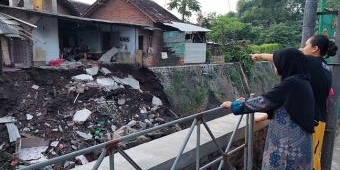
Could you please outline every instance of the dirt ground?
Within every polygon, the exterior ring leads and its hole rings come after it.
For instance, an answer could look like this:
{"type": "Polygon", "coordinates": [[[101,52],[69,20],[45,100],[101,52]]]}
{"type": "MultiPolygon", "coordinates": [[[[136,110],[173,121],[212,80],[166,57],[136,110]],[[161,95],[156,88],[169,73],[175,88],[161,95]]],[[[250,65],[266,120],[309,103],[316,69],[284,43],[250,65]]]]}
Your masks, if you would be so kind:
{"type": "MultiPolygon", "coordinates": [[[[0,117],[11,116],[17,119],[16,125],[22,138],[38,137],[50,142],[54,141],[58,141],[58,146],[50,146],[43,155],[51,158],[106,141],[108,140],[105,136],[126,125],[132,121],[141,122],[131,126],[133,129],[142,130],[141,123],[147,128],[176,119],[169,109],[169,102],[161,84],[153,72],[145,68],[139,68],[133,65],[114,64],[114,65],[99,66],[109,69],[112,73],[109,75],[121,78],[131,76],[140,82],[140,90],[134,89],[126,85],[122,88],[108,91],[95,87],[87,87],[84,92],[77,97],[78,93],[70,90],[73,82],[72,77],[81,74],[85,74],[85,68],[92,67],[87,65],[80,66],[76,68],[67,70],[56,70],[33,68],[11,72],[4,72],[0,77],[0,117]],[[92,112],[89,118],[82,124],[73,123],[73,116],[75,112],[85,108],[92,112]],[[152,104],[153,95],[157,97],[162,101],[163,105],[155,108],[152,104]],[[85,140],[74,132],[79,131],[93,135],[93,138],[85,140]],[[145,124],[147,120],[151,120],[152,124],[145,124]],[[140,108],[146,108],[146,112],[142,112],[140,108]],[[34,90],[34,85],[39,88],[34,90]],[[123,103],[117,104],[123,99],[123,103]],[[99,105],[100,102],[105,104],[99,105]]],[[[9,136],[5,124],[0,124],[0,169],[12,169],[19,164],[10,156],[3,154],[8,153],[14,155],[16,148],[16,142],[9,142],[9,136]]],[[[99,153],[94,153],[84,156],[91,162],[99,153]]],[[[64,163],[54,165],[53,169],[67,169],[64,163]]],[[[99,73],[94,78],[105,76],[99,73]]],[[[76,160],[72,160],[76,164],[81,163],[76,160]]],[[[147,136],[151,139],[155,137],[147,136]]]]}

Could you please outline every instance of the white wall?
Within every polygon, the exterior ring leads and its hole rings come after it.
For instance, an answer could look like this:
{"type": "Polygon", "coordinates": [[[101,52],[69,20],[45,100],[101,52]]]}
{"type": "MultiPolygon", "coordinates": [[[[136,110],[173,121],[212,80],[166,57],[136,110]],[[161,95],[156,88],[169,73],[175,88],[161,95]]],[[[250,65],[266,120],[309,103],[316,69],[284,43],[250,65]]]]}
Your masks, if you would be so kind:
{"type": "Polygon", "coordinates": [[[33,44],[33,61],[36,62],[44,62],[47,64],[49,61],[54,60],[59,58],[59,47],[58,26],[58,22],[57,18],[44,17],[36,24],[38,27],[33,29],[32,34],[36,37],[42,41],[34,41],[33,44]]]}
{"type": "Polygon", "coordinates": [[[184,59],[184,63],[188,64],[189,63],[204,63],[206,60],[206,43],[185,43],[185,50],[184,59]]]}
{"type": "MultiPolygon", "coordinates": [[[[135,55],[136,48],[138,43],[137,40],[138,35],[136,35],[137,33],[137,28],[124,26],[119,26],[111,25],[113,26],[107,25],[101,25],[100,27],[100,31],[105,32],[115,32],[113,33],[119,32],[119,37],[122,38],[127,38],[129,39],[128,43],[127,41],[121,41],[121,46],[125,46],[127,47],[127,51],[131,53],[131,57],[135,55]]],[[[100,44],[102,40],[98,41],[98,45],[100,45],[99,42],[100,44]]]]}
{"type": "Polygon", "coordinates": [[[121,41],[122,46],[123,45],[126,45],[127,49],[127,51],[131,53],[131,56],[134,56],[137,44],[136,35],[136,28],[132,27],[118,26],[112,26],[112,31],[116,32],[120,32],[120,37],[128,37],[129,39],[129,41],[127,42],[121,41]]]}

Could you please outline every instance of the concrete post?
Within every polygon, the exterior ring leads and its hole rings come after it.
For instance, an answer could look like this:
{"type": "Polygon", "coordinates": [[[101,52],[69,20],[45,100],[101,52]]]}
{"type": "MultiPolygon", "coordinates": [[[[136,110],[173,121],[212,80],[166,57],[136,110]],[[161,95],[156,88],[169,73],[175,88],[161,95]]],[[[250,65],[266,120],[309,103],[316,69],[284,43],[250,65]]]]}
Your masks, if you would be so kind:
{"type": "MultiPolygon", "coordinates": [[[[324,140],[321,157],[321,162],[322,170],[331,170],[333,152],[335,136],[336,134],[336,129],[338,117],[337,117],[340,110],[340,83],[339,79],[340,71],[340,50],[339,48],[335,57],[334,55],[332,70],[333,77],[332,82],[332,86],[334,90],[335,94],[334,97],[329,100],[328,106],[329,106],[328,110],[327,119],[326,130],[324,136],[324,140]]],[[[340,47],[340,11],[338,12],[337,23],[336,32],[335,37],[337,46],[340,47]]]]}
{"type": "Polygon", "coordinates": [[[27,9],[33,9],[33,0],[25,0],[24,3],[24,8],[27,9]]]}
{"type": "Polygon", "coordinates": [[[310,38],[314,33],[314,30],[316,21],[317,11],[317,0],[306,0],[304,15],[303,24],[302,36],[301,43],[300,47],[304,47],[305,43],[309,37],[310,38]]]}
{"type": "Polygon", "coordinates": [[[57,4],[57,0],[52,0],[52,13],[58,13],[57,4]]]}
{"type": "Polygon", "coordinates": [[[12,7],[17,7],[18,3],[18,0],[9,0],[9,6],[12,7]]]}

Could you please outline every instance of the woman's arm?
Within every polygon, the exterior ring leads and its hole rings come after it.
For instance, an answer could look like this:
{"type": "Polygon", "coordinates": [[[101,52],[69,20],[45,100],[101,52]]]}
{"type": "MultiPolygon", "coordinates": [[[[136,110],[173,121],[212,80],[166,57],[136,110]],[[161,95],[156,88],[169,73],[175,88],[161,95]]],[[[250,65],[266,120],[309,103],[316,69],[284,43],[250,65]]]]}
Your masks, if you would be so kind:
{"type": "Polygon", "coordinates": [[[273,54],[265,53],[260,53],[258,54],[251,54],[251,59],[255,61],[265,60],[266,61],[271,61],[272,63],[273,59],[273,54]]]}
{"type": "Polygon", "coordinates": [[[226,109],[231,109],[234,114],[236,115],[249,113],[256,112],[266,112],[278,107],[278,105],[274,103],[272,103],[268,100],[266,99],[262,96],[258,96],[258,97],[247,99],[249,100],[241,101],[237,100],[233,101],[226,101],[221,104],[221,107],[228,108],[226,109]]]}

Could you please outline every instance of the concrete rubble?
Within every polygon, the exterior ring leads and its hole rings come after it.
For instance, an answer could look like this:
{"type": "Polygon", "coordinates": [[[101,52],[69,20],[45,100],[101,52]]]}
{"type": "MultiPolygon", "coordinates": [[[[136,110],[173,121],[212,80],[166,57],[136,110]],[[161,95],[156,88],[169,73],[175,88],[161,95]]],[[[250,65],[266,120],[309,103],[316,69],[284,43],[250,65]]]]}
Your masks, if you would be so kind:
{"type": "MultiPolygon", "coordinates": [[[[146,80],[138,69],[133,66],[100,66],[82,65],[78,63],[64,62],[59,69],[54,68],[34,69],[9,81],[13,83],[20,83],[20,94],[18,104],[5,115],[0,115],[0,131],[5,124],[12,124],[6,128],[17,129],[17,133],[14,131],[0,134],[0,167],[26,166],[21,160],[13,163],[11,158],[1,156],[2,151],[14,154],[16,150],[20,150],[18,159],[32,163],[45,160],[81,149],[158,125],[176,119],[168,109],[168,102],[165,96],[159,96],[160,92],[155,92],[158,96],[152,94],[152,90],[144,86],[142,81],[146,80]],[[40,139],[36,146],[24,139],[40,139]],[[25,147],[21,144],[28,143],[32,144],[25,147]]],[[[58,164],[53,165],[50,169],[66,169],[80,164],[84,164],[97,158],[100,153],[92,153],[58,164]]],[[[177,126],[161,132],[154,132],[131,141],[124,142],[123,146],[127,148],[137,145],[179,130],[177,126]]],[[[150,71],[146,71],[147,76],[154,76],[150,71]]],[[[11,75],[8,79],[16,77],[11,75]]]]}

